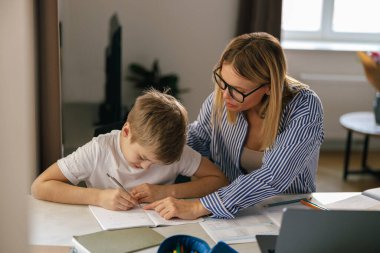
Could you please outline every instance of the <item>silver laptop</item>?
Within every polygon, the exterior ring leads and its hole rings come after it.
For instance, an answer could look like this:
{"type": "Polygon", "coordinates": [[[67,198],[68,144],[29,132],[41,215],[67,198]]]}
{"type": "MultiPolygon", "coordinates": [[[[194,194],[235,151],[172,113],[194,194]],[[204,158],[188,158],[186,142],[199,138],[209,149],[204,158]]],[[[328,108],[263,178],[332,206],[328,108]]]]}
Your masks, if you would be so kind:
{"type": "Polygon", "coordinates": [[[316,210],[294,209],[288,209],[284,212],[279,235],[257,235],[256,238],[262,253],[335,253],[339,252],[352,253],[362,252],[371,253],[380,253],[380,211],[359,211],[337,210],[324,211],[316,210]]]}

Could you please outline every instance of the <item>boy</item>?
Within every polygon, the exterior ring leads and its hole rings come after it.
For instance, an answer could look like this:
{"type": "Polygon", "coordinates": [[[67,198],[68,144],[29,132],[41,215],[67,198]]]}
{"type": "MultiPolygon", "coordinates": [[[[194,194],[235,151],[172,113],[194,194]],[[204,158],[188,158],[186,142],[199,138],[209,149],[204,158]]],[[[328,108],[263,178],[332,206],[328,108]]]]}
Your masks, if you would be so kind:
{"type": "Polygon", "coordinates": [[[132,208],[140,202],[150,202],[170,196],[178,198],[194,198],[203,196],[214,191],[228,183],[224,175],[213,163],[185,145],[186,141],[187,122],[187,113],[185,109],[174,97],[154,90],[150,90],[138,98],[128,117],[121,131],[115,130],[107,134],[96,137],[70,155],[57,161],[34,180],[31,189],[34,198],[62,203],[94,205],[113,210],[127,210],[132,208]],[[174,184],[175,177],[180,174],[187,176],[194,176],[198,179],[191,182],[179,184],[174,184]],[[75,186],[81,181],[85,181],[87,188],[75,186]],[[121,183],[122,187],[116,185],[114,180],[121,183]],[[107,174],[116,179],[111,180],[107,174]]]}

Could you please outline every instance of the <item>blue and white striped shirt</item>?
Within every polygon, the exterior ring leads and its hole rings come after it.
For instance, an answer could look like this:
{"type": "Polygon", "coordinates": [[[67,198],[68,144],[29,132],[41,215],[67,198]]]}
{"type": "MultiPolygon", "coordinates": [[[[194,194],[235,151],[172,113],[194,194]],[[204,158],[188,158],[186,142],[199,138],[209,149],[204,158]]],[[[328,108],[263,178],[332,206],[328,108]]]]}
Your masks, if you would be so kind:
{"type": "Polygon", "coordinates": [[[189,126],[188,139],[188,145],[210,159],[221,169],[231,182],[228,186],[221,188],[217,191],[200,199],[201,203],[217,218],[232,218],[241,209],[254,205],[267,198],[282,193],[310,193],[316,190],[315,180],[320,148],[324,138],[323,125],[323,110],[321,102],[317,95],[312,90],[301,90],[285,107],[281,115],[279,131],[273,146],[265,151],[262,167],[247,174],[240,167],[240,158],[248,129],[248,124],[243,112],[238,115],[236,124],[228,124],[225,108],[224,110],[220,127],[212,127],[211,122],[214,93],[208,97],[202,106],[198,119],[189,126]]]}

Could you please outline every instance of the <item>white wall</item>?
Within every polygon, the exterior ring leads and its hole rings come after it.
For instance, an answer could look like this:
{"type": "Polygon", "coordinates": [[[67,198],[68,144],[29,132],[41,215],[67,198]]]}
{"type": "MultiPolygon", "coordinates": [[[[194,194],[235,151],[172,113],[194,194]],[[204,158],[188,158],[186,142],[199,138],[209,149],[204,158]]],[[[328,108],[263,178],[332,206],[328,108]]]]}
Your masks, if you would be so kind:
{"type": "MultiPolygon", "coordinates": [[[[109,19],[113,13],[117,13],[123,29],[122,39],[123,69],[123,78],[126,74],[127,66],[132,62],[137,62],[149,67],[155,58],[159,59],[163,74],[172,73],[178,74],[180,78],[179,88],[190,88],[190,92],[181,95],[182,101],[188,109],[190,118],[194,120],[205,97],[212,91],[211,72],[214,65],[218,60],[225,46],[234,35],[236,26],[237,17],[238,1],[222,0],[162,0],[158,1],[144,0],[114,0],[110,1],[96,0],[65,0],[61,2],[62,8],[61,14],[63,21],[63,63],[63,101],[68,102],[76,102],[84,100],[88,102],[99,102],[103,100],[104,84],[104,49],[107,43],[108,25],[109,19]],[[86,88],[78,90],[79,86],[86,88]],[[86,77],[90,72],[91,78],[86,77]],[[87,37],[80,36],[87,33],[87,37]]],[[[123,95],[125,104],[131,105],[136,95],[132,83],[123,82],[123,95]]]]}
{"type": "Polygon", "coordinates": [[[34,14],[33,1],[27,0],[1,0],[0,5],[0,114],[1,123],[0,130],[0,168],[1,174],[0,181],[0,252],[27,252],[27,207],[26,194],[29,190],[32,172],[36,170],[36,90],[35,59],[34,14]]]}
{"type": "MultiPolygon", "coordinates": [[[[363,68],[355,52],[345,51],[323,51],[285,50],[287,58],[289,71],[290,75],[303,82],[309,84],[312,89],[317,92],[323,103],[325,116],[324,124],[325,128],[325,146],[332,148],[337,145],[343,149],[347,132],[339,125],[339,117],[344,113],[356,111],[371,111],[375,93],[374,88],[366,81],[363,68]]],[[[360,136],[354,136],[360,143],[360,136]]]]}

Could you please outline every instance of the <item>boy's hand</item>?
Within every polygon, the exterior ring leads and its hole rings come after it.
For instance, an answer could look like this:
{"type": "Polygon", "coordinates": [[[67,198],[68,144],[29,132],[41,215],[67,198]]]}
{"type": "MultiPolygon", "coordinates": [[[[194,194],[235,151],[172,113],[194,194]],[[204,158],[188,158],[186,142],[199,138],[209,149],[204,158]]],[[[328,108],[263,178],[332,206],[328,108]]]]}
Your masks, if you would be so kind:
{"type": "Polygon", "coordinates": [[[192,200],[182,200],[171,197],[167,197],[167,198],[160,200],[144,206],[144,209],[148,210],[150,209],[154,210],[159,213],[162,217],[166,219],[170,219],[176,217],[183,219],[191,220],[211,213],[204,207],[198,199],[192,200]]]}
{"type": "Polygon", "coordinates": [[[135,187],[130,191],[133,197],[141,203],[150,203],[154,201],[162,199],[170,195],[167,192],[169,187],[171,186],[161,185],[157,185],[144,183],[135,187]]]}
{"type": "Polygon", "coordinates": [[[124,210],[128,210],[139,204],[138,203],[137,200],[130,195],[129,193],[122,189],[118,188],[119,189],[109,189],[101,190],[99,194],[99,200],[98,202],[101,207],[111,210],[119,211],[124,210]]]}

